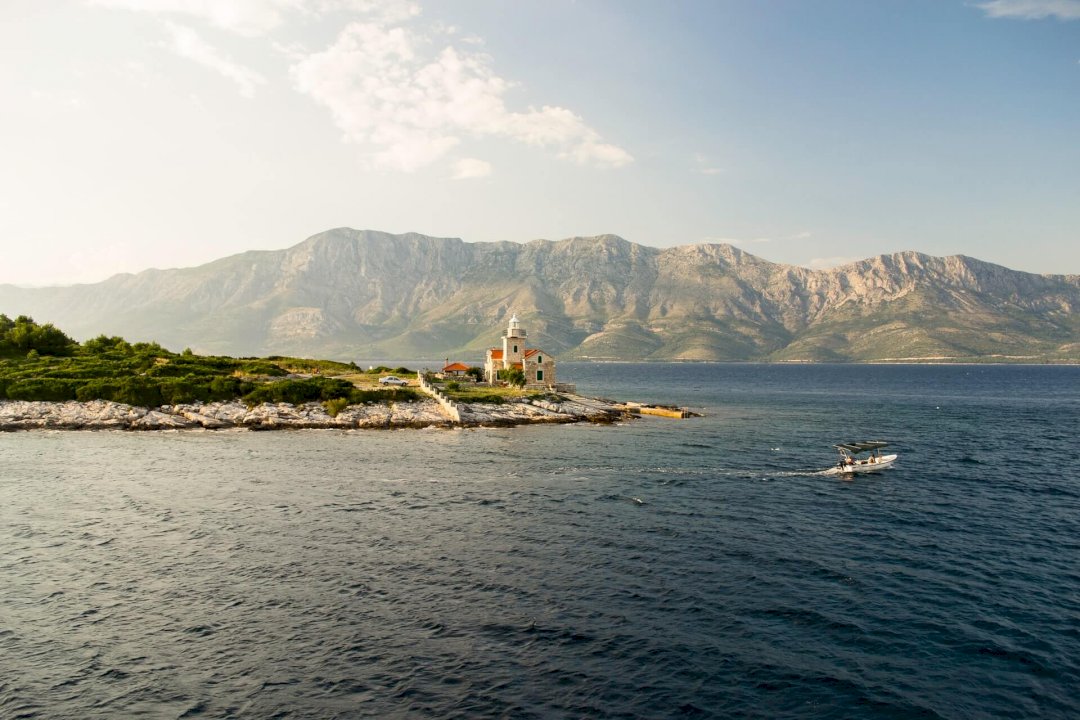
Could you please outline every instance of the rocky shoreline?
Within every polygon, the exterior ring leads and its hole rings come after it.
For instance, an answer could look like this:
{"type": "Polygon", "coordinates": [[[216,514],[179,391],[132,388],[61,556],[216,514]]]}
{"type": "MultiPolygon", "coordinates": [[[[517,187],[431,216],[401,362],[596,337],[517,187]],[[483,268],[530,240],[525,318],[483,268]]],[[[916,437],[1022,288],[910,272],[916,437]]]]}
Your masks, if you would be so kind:
{"type": "Polygon", "coordinates": [[[332,417],[319,402],[300,405],[264,403],[250,408],[239,401],[169,405],[149,409],[101,400],[82,402],[0,401],[0,431],[41,430],[119,430],[142,431],[204,429],[209,430],[247,429],[264,430],[325,428],[338,429],[378,429],[475,426],[506,426],[541,423],[610,422],[624,417],[623,412],[610,402],[574,396],[558,402],[525,399],[501,404],[460,404],[461,422],[449,420],[435,400],[382,404],[350,405],[332,417]]]}

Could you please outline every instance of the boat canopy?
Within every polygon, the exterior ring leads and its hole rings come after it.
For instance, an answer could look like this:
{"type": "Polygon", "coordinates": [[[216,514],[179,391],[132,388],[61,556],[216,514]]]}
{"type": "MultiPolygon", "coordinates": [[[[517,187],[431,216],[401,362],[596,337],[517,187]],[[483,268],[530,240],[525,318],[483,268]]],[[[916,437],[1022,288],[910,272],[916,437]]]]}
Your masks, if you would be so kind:
{"type": "Polygon", "coordinates": [[[887,446],[888,442],[878,441],[865,441],[863,442],[856,442],[840,444],[833,446],[841,452],[858,453],[870,450],[875,450],[887,446]]]}

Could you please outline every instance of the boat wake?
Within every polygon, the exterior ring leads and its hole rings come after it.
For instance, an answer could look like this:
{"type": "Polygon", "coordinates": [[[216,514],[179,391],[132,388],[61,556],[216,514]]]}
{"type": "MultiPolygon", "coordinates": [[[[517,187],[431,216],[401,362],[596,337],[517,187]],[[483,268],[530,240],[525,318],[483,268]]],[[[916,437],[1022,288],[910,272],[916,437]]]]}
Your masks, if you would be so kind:
{"type": "MultiPolygon", "coordinates": [[[[768,477],[773,479],[782,478],[813,477],[835,474],[836,468],[825,469],[825,470],[812,469],[783,471],[779,471],[768,473],[768,477]]],[[[755,475],[753,472],[749,474],[755,475]]]]}

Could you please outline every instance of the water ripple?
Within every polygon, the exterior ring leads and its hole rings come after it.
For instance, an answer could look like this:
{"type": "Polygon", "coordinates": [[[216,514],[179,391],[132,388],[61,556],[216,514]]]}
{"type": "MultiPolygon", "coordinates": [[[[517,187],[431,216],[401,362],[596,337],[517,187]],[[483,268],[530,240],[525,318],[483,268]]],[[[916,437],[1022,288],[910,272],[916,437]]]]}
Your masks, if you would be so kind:
{"type": "Polygon", "coordinates": [[[0,437],[0,717],[137,717],[454,717],[1065,718],[1080,716],[1080,593],[1080,509],[1075,370],[1008,368],[979,375],[985,386],[954,368],[806,368],[681,366],[665,381],[656,366],[620,366],[624,385],[606,393],[675,403],[687,377],[697,386],[691,402],[710,408],[708,417],[680,422],[651,418],[617,427],[561,426],[436,433],[25,433],[0,437]],[[897,437],[902,461],[890,471],[846,481],[819,473],[831,463],[829,444],[855,435],[897,437]],[[862,397],[849,391],[852,374],[879,382],[883,395],[862,397]],[[671,397],[644,397],[659,382],[671,397]],[[1003,393],[1002,376],[1017,386],[1003,393]]]}

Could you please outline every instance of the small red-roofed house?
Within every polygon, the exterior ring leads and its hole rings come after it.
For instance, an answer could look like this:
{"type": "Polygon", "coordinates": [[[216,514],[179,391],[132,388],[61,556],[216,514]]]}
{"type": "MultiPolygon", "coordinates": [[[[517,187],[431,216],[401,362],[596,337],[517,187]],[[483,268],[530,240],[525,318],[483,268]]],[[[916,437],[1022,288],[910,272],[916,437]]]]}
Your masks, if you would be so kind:
{"type": "Polygon", "coordinates": [[[462,377],[466,375],[469,368],[469,366],[460,362],[455,362],[447,365],[442,369],[441,374],[445,377],[462,377]]]}

